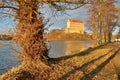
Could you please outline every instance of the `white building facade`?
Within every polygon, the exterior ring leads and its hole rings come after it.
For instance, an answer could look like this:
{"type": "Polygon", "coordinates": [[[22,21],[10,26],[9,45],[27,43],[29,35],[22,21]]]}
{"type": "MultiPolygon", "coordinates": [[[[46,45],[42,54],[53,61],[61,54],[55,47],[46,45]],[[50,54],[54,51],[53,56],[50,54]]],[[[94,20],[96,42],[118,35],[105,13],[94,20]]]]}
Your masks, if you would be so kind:
{"type": "Polygon", "coordinates": [[[65,30],[66,33],[77,33],[84,34],[84,25],[83,21],[79,20],[75,20],[69,19],[67,22],[67,28],[65,30]]]}

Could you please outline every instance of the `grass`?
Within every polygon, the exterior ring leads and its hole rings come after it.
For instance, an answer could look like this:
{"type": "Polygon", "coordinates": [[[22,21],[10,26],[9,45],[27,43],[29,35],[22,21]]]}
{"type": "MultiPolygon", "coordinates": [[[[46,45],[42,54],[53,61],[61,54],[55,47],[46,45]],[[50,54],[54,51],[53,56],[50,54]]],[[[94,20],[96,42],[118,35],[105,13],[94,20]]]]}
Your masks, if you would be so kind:
{"type": "Polygon", "coordinates": [[[30,62],[22,63],[20,66],[13,68],[4,74],[0,76],[0,80],[117,80],[117,75],[118,75],[115,70],[113,66],[110,62],[110,61],[119,51],[119,46],[115,46],[118,45],[115,43],[111,43],[113,44],[107,44],[93,48],[88,48],[88,49],[77,54],[72,55],[68,56],[66,56],[58,58],[51,59],[48,64],[45,64],[40,61],[36,62],[30,62]]]}

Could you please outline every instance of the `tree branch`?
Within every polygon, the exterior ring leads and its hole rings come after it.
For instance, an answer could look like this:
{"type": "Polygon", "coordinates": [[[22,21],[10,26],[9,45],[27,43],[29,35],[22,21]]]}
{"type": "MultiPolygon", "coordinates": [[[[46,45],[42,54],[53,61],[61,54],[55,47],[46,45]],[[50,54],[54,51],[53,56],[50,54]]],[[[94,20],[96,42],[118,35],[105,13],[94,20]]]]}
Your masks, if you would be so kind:
{"type": "Polygon", "coordinates": [[[59,5],[55,3],[50,3],[49,5],[59,10],[73,10],[81,7],[85,4],[81,5],[78,5],[74,7],[69,7],[71,6],[68,7],[63,5],[59,5]]]}
{"type": "Polygon", "coordinates": [[[16,10],[17,10],[19,9],[13,6],[6,6],[2,5],[1,7],[0,5],[0,8],[8,8],[16,10]]]}
{"type": "Polygon", "coordinates": [[[37,1],[46,3],[53,2],[58,2],[71,4],[84,4],[88,3],[89,0],[75,0],[77,1],[73,0],[75,1],[69,0],[39,0],[37,1]]]}

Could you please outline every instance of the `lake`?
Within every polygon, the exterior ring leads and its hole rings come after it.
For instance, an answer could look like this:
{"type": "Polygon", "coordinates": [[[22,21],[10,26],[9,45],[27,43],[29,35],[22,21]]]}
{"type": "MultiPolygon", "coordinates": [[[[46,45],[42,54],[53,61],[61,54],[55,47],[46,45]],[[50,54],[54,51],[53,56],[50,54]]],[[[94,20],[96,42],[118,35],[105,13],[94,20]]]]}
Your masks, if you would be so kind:
{"type": "MultiPolygon", "coordinates": [[[[79,52],[85,49],[86,48],[90,47],[91,45],[92,47],[92,41],[50,41],[47,46],[48,46],[49,50],[50,48],[49,55],[50,57],[54,58],[63,56],[68,55],[74,54],[79,52]]],[[[0,74],[7,71],[8,70],[14,66],[16,66],[20,64],[20,62],[18,58],[17,59],[18,54],[14,51],[14,48],[18,49],[18,52],[19,50],[20,52],[19,47],[18,45],[15,45],[14,41],[0,41],[0,74]]]]}

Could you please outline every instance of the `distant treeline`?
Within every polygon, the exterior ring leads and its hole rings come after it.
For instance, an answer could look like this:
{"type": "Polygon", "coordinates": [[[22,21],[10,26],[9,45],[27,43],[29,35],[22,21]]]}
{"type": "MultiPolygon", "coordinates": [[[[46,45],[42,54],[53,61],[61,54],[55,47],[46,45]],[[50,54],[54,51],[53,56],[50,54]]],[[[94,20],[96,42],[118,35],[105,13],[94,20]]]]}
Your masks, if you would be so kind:
{"type": "Polygon", "coordinates": [[[8,35],[4,34],[0,34],[0,40],[11,40],[13,38],[8,35]]]}
{"type": "Polygon", "coordinates": [[[65,33],[64,30],[54,30],[50,32],[46,34],[45,33],[45,38],[48,40],[90,40],[89,34],[85,33],[84,34],[76,33],[65,33]]]}

